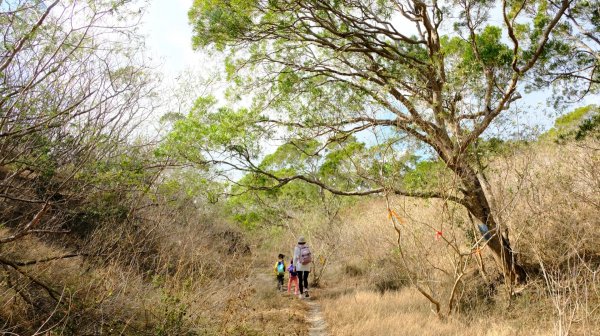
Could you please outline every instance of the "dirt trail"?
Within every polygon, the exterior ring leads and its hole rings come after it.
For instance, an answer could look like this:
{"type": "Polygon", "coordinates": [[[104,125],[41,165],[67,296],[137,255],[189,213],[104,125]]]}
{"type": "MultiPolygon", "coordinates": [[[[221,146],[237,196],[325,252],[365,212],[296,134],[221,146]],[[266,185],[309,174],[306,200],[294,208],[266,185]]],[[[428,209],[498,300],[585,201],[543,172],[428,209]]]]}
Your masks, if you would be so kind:
{"type": "Polygon", "coordinates": [[[326,323],[322,315],[321,310],[320,304],[312,300],[307,300],[306,302],[309,308],[309,312],[306,320],[310,323],[309,332],[309,336],[327,336],[326,327],[326,323]]]}
{"type": "MultiPolygon", "coordinates": [[[[308,332],[309,330],[309,336],[328,336],[327,330],[327,326],[322,314],[320,304],[316,300],[314,296],[310,298],[304,299],[298,299],[295,295],[290,297],[293,300],[301,300],[297,303],[305,303],[309,309],[307,314],[306,319],[309,325],[308,332]]],[[[274,286],[275,284],[274,280],[272,275],[262,272],[257,272],[255,276],[258,281],[269,286],[274,286]]]]}

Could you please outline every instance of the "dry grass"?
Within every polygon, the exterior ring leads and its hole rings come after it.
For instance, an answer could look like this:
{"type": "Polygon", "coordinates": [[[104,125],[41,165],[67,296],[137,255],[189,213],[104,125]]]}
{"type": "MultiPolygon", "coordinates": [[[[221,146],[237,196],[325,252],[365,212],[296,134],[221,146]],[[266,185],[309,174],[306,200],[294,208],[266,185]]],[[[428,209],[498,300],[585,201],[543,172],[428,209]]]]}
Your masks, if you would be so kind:
{"type": "Polygon", "coordinates": [[[343,336],[350,336],[354,335],[367,336],[393,335],[412,336],[475,335],[497,336],[530,335],[552,335],[552,326],[536,325],[519,325],[519,321],[507,321],[492,317],[479,319],[467,324],[456,319],[440,320],[428,309],[429,304],[425,298],[413,289],[404,289],[396,292],[387,292],[382,295],[368,291],[361,291],[335,298],[324,298],[321,306],[332,335],[343,336]]]}

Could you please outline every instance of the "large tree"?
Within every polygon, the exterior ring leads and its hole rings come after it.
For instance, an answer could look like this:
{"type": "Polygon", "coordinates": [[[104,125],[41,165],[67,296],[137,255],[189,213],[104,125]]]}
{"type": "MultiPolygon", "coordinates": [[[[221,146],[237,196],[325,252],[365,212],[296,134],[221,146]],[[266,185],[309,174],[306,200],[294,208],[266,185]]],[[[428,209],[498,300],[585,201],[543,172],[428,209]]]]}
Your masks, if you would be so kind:
{"type": "MultiPolygon", "coordinates": [[[[197,128],[187,140],[213,158],[206,161],[226,163],[237,169],[261,173],[276,186],[296,180],[317,184],[333,193],[344,195],[364,195],[390,192],[411,197],[443,198],[463,205],[479,224],[485,224],[493,234],[487,243],[504,273],[514,282],[525,282],[525,273],[516,260],[506,235],[506,231],[495,217],[484,172],[475,157],[477,141],[497,118],[511,109],[527,88],[539,87],[540,79],[565,78],[565,73],[555,75],[544,68],[560,57],[564,69],[577,68],[576,48],[560,48],[554,39],[569,32],[573,35],[573,44],[585,34],[587,42],[598,39],[597,22],[578,20],[573,1],[392,1],[356,0],[351,1],[239,0],[196,0],[189,13],[194,30],[193,44],[198,48],[214,48],[227,54],[226,69],[234,85],[231,94],[250,94],[254,99],[253,108],[248,110],[218,109],[199,102],[189,116],[197,128]],[[352,190],[345,184],[329,183],[309,174],[275,174],[254,164],[265,138],[282,138],[284,142],[297,143],[310,139],[320,139],[324,145],[315,149],[312,155],[320,155],[335,143],[342,143],[353,134],[368,141],[367,130],[373,130],[374,138],[387,137],[378,147],[382,150],[363,151],[347,165],[354,175],[367,182],[352,190]],[[456,178],[453,188],[443,190],[410,188],[393,180],[395,163],[406,149],[406,142],[426,145],[456,178]],[[582,34],[572,31],[578,23],[582,34]]],[[[589,76],[569,76],[570,83],[576,86],[590,84],[589,76]]],[[[587,43],[586,47],[597,55],[598,45],[587,43]]],[[[585,8],[589,14],[593,17],[593,9],[585,8]]]]}

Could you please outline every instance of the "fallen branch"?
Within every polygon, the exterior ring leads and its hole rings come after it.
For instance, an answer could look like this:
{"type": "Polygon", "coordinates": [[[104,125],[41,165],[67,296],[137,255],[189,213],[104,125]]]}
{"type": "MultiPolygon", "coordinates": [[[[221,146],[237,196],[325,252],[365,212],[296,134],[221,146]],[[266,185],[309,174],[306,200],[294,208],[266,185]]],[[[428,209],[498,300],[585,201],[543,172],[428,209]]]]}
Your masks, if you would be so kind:
{"type": "Polygon", "coordinates": [[[59,293],[50,287],[21,269],[17,264],[9,260],[0,257],[0,263],[9,266],[14,269],[21,274],[29,279],[34,283],[43,288],[55,301],[60,302],[60,299],[57,297],[61,295],[59,293]]]}
{"type": "Polygon", "coordinates": [[[50,206],[47,200],[43,206],[36,214],[32,220],[27,224],[25,225],[23,229],[16,233],[10,236],[0,239],[0,244],[11,242],[31,233],[32,233],[31,229],[37,225],[41,220],[42,217],[50,207],[50,206]]]}
{"type": "MultiPolygon", "coordinates": [[[[72,258],[80,256],[86,256],[86,254],[82,254],[78,253],[79,254],[68,254],[59,256],[49,257],[44,259],[27,261],[12,261],[13,264],[17,266],[28,266],[51,261],[65,259],[72,258]]],[[[0,262],[4,262],[1,259],[0,262]]]]}

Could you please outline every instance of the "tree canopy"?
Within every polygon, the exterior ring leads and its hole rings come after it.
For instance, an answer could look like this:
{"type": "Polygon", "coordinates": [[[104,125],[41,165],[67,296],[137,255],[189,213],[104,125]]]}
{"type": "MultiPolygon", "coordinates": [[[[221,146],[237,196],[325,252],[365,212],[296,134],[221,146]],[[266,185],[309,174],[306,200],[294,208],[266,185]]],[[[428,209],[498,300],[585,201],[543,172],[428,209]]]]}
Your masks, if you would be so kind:
{"type": "MultiPolygon", "coordinates": [[[[222,110],[214,116],[210,127],[253,143],[228,145],[240,155],[242,146],[250,157],[260,152],[258,139],[271,139],[284,133],[285,140],[319,139],[325,145],[373,129],[398,143],[410,138],[428,146],[449,166],[464,160],[469,148],[498,116],[530,90],[551,76],[548,66],[559,62],[566,67],[597,66],[598,49],[575,50],[565,47],[577,38],[592,41],[599,35],[592,3],[554,2],[544,1],[528,2],[516,1],[499,3],[487,1],[426,2],[416,1],[196,1],[188,14],[195,31],[193,43],[196,48],[212,46],[227,53],[227,71],[234,84],[231,91],[249,93],[255,98],[252,110],[239,110],[236,115],[222,110]],[[564,61],[574,53],[586,59],[564,61]],[[562,37],[568,31],[574,36],[570,41],[562,37]],[[261,125],[252,129],[239,128],[243,125],[261,125]],[[223,129],[233,125],[238,129],[223,129]]],[[[578,88],[593,86],[595,79],[570,77],[570,83],[578,88]]],[[[553,81],[567,80],[567,74],[554,72],[553,81]]],[[[214,149],[214,142],[203,149],[214,149]]]]}

